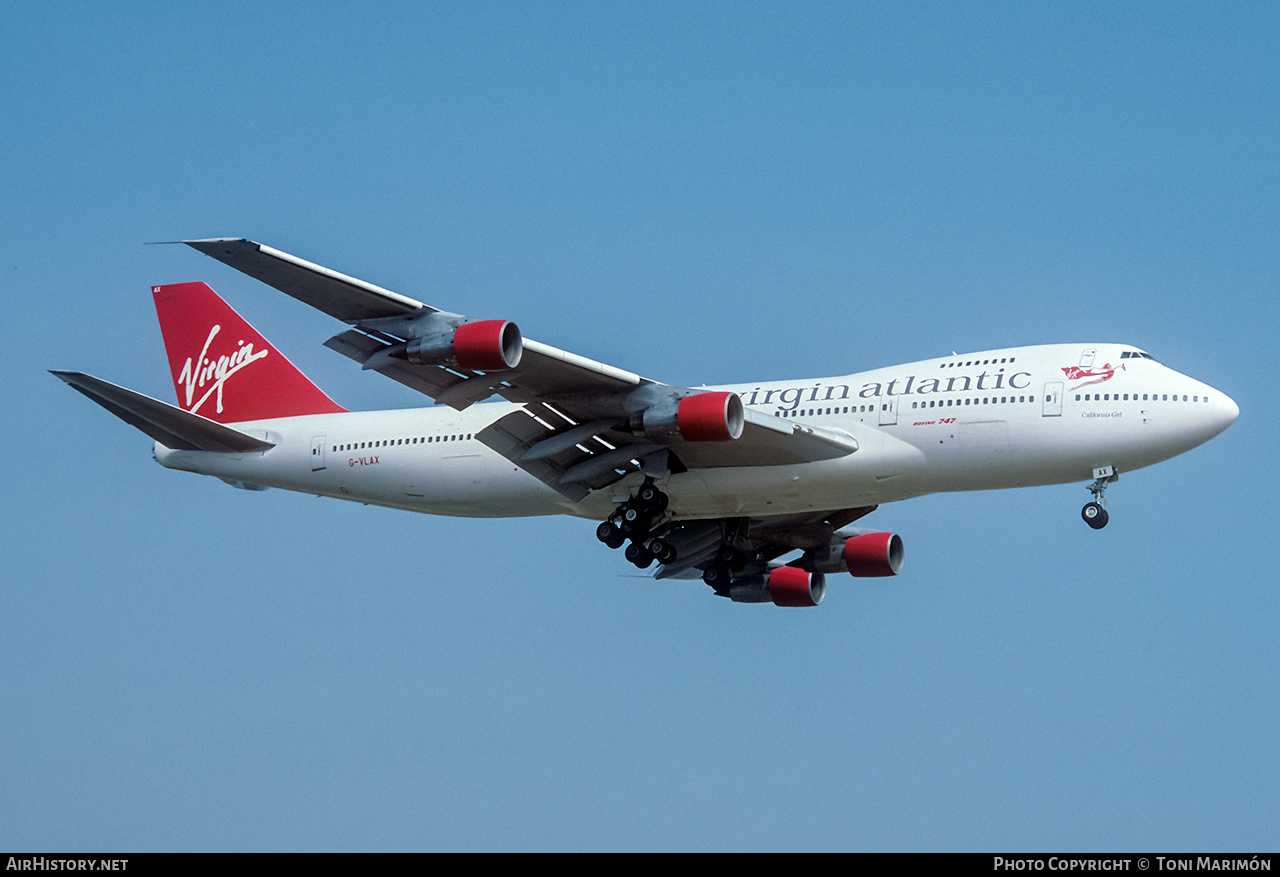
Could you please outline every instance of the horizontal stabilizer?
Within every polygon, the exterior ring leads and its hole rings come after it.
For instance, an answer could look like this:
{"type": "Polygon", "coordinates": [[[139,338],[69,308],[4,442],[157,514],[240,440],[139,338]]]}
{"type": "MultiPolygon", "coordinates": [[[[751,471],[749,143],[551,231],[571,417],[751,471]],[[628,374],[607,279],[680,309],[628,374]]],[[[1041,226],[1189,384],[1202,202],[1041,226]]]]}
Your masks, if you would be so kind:
{"type": "Polygon", "coordinates": [[[177,450],[192,450],[241,453],[258,452],[274,447],[273,443],[262,440],[171,405],[80,372],[66,371],[50,372],[118,417],[167,447],[177,450]]]}

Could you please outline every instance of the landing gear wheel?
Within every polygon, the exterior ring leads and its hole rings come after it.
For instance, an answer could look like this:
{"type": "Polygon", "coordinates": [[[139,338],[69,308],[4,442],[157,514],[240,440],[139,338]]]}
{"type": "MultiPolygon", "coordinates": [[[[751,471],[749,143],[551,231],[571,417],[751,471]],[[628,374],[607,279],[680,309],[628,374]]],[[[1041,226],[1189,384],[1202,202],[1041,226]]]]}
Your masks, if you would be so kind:
{"type": "Polygon", "coordinates": [[[659,562],[665,564],[675,559],[676,555],[676,550],[671,544],[660,538],[654,538],[648,542],[647,548],[659,562]]]}
{"type": "Polygon", "coordinates": [[[649,515],[656,516],[666,509],[669,501],[667,495],[652,483],[646,483],[639,488],[632,502],[638,508],[649,515]]]}
{"type": "Polygon", "coordinates": [[[657,503],[660,492],[657,487],[651,484],[645,484],[638,489],[635,498],[635,502],[641,507],[646,509],[653,508],[657,503]]]}
{"type": "Polygon", "coordinates": [[[742,570],[745,566],[747,562],[747,556],[741,551],[729,544],[722,544],[717,552],[716,559],[719,564],[734,572],[742,570]]]}
{"type": "Polygon", "coordinates": [[[1082,510],[1082,518],[1090,527],[1096,530],[1105,527],[1108,522],[1109,518],[1107,511],[1098,502],[1090,502],[1085,505],[1082,510]]]}
{"type": "Polygon", "coordinates": [[[706,569],[703,574],[703,581],[717,591],[721,591],[728,586],[731,577],[728,569],[720,564],[716,564],[706,569]]]}
{"type": "Polygon", "coordinates": [[[615,549],[621,547],[625,541],[625,537],[617,526],[607,521],[598,525],[596,532],[597,538],[608,547],[615,549]]]}
{"type": "Polygon", "coordinates": [[[637,568],[644,569],[651,565],[654,559],[654,555],[641,544],[634,542],[626,547],[624,554],[627,560],[635,565],[637,568]]]}

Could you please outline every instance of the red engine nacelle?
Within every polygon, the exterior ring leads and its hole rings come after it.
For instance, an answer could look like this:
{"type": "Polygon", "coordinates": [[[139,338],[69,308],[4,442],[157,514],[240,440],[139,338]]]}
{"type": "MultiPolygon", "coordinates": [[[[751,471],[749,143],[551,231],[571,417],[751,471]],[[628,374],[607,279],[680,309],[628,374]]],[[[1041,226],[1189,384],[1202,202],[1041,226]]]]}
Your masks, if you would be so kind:
{"type": "Polygon", "coordinates": [[[847,537],[840,536],[827,547],[811,554],[814,569],[828,573],[847,572],[856,577],[879,577],[896,575],[900,572],[904,559],[904,546],[901,538],[895,534],[887,532],[866,532],[847,537]]]}
{"type": "Polygon", "coordinates": [[[759,572],[734,578],[728,588],[716,593],[728,597],[735,602],[750,603],[762,603],[772,601],[775,605],[785,607],[810,607],[820,605],[825,595],[826,586],[824,573],[810,572],[791,566],[781,566],[766,572],[759,572]]]}
{"type": "Polygon", "coordinates": [[[523,348],[522,336],[516,324],[505,320],[489,320],[462,324],[455,331],[453,340],[454,352],[458,364],[470,370],[485,371],[496,371],[516,368],[521,360],[523,348]]]}
{"type": "Polygon", "coordinates": [[[782,607],[808,607],[820,605],[825,595],[825,575],[820,572],[809,573],[796,567],[783,566],[774,569],[769,573],[768,587],[771,598],[776,605],[782,607]]]}
{"type": "Polygon", "coordinates": [[[727,441],[739,438],[743,431],[745,423],[744,407],[740,398],[735,392],[710,392],[683,397],[679,402],[676,420],[681,437],[688,441],[727,441]]]}
{"type": "Polygon", "coordinates": [[[842,558],[849,573],[857,577],[875,577],[896,575],[900,572],[904,559],[904,547],[902,539],[896,534],[885,532],[856,535],[846,540],[842,553],[842,558]]]}
{"type": "Polygon", "coordinates": [[[460,324],[450,335],[438,335],[409,342],[405,347],[404,356],[416,364],[441,364],[454,363],[468,370],[488,372],[514,369],[519,365],[523,350],[523,338],[516,324],[506,320],[487,320],[460,324]]]}
{"type": "Polygon", "coordinates": [[[665,442],[679,437],[687,441],[705,442],[734,440],[741,436],[745,423],[745,414],[742,401],[735,392],[708,392],[689,395],[677,400],[665,401],[632,415],[631,427],[634,434],[665,442]]]}

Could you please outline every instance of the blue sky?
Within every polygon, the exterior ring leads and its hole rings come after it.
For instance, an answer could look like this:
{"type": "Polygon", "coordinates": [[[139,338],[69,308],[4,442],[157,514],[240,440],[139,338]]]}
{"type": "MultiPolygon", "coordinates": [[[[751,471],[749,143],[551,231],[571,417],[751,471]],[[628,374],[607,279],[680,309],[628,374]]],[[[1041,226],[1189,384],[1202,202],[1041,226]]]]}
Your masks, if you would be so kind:
{"type": "Polygon", "coordinates": [[[32,850],[1259,850],[1275,848],[1280,605],[1273,566],[1277,480],[1269,423],[1280,282],[1280,12],[1274,4],[370,4],[64,4],[10,9],[0,58],[4,328],[0,402],[9,431],[0,648],[0,848],[32,850]],[[143,242],[244,235],[451,310],[516,320],[527,335],[662,380],[688,384],[831,375],[995,345],[1123,340],[1233,396],[1241,419],[1208,445],[1115,484],[1104,532],[1080,522],[1083,485],[930,497],[880,509],[870,520],[907,540],[905,574],[885,581],[833,577],[824,606],[811,612],[729,604],[698,583],[649,581],[595,541],[589,521],[436,519],[274,491],[257,495],[156,466],[146,439],[48,376],[46,368],[78,368],[162,398],[173,397],[148,286],[207,281],[345,407],[414,407],[420,398],[320,347],[339,324],[192,251],[143,242]]]}

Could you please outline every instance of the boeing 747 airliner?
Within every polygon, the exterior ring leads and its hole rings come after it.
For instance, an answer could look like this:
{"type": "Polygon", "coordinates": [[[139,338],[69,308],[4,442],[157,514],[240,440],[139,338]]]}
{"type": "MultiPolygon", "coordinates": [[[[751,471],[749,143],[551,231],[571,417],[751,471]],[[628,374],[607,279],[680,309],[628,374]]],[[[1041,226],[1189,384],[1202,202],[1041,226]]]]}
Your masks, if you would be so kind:
{"type": "Polygon", "coordinates": [[[643,570],[658,562],[657,577],[698,578],[733,601],[814,607],[824,598],[827,573],[888,577],[903,568],[901,537],[851,526],[882,504],[932,493],[1086,482],[1094,497],[1081,511],[1089,527],[1106,526],[1105,490],[1118,476],[1188,451],[1225,430],[1239,414],[1228,395],[1160,364],[1146,352],[1128,344],[1087,342],[1008,348],[948,356],[838,377],[692,388],[665,384],[522,337],[510,320],[477,320],[441,310],[246,239],[187,240],[187,244],[350,325],[325,345],[432,398],[435,407],[350,413],[335,403],[202,282],[152,288],[179,403],[176,407],[76,371],[54,374],[155,440],[154,457],[162,466],[214,476],[246,490],[273,487],[432,514],[480,517],[568,514],[598,521],[597,538],[643,570]]]}

